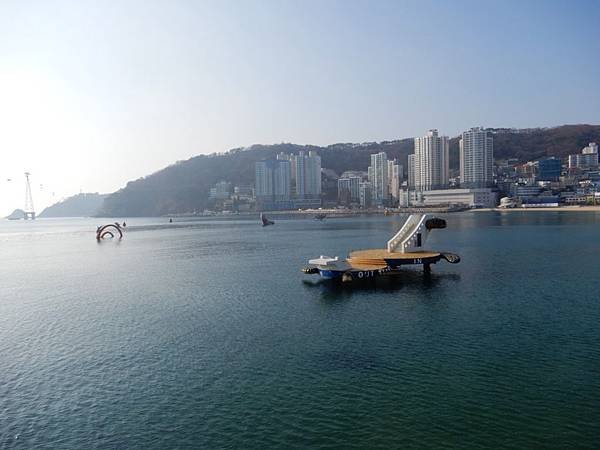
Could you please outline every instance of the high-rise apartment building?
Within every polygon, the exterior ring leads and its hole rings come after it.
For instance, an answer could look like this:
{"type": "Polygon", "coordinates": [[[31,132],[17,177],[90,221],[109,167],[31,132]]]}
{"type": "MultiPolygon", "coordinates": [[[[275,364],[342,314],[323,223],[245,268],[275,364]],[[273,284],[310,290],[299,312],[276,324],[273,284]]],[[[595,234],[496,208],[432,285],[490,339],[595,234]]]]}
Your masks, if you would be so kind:
{"type": "Polygon", "coordinates": [[[459,142],[460,154],[460,180],[463,187],[473,188],[490,187],[493,183],[493,138],[489,132],[480,127],[476,127],[462,133],[462,136],[459,142]]]}
{"type": "Polygon", "coordinates": [[[363,208],[368,208],[371,206],[373,197],[372,192],[372,186],[370,182],[361,182],[359,188],[359,192],[360,206],[363,208]]]}
{"type": "Polygon", "coordinates": [[[361,177],[353,176],[338,179],[338,201],[343,204],[358,203],[360,199],[360,184],[362,180],[361,177]]]}
{"type": "Polygon", "coordinates": [[[415,154],[409,154],[408,157],[408,177],[407,181],[408,189],[414,189],[415,187],[415,154]]]}
{"type": "Polygon", "coordinates": [[[448,186],[449,172],[449,140],[447,136],[439,136],[437,129],[429,130],[425,137],[415,138],[414,143],[415,152],[414,165],[415,189],[421,191],[436,189],[443,189],[448,186]]]}
{"type": "Polygon", "coordinates": [[[316,152],[312,151],[308,152],[301,151],[295,158],[295,169],[296,190],[295,194],[298,199],[311,199],[320,198],[321,194],[321,159],[316,152]]]}
{"type": "Polygon", "coordinates": [[[290,161],[283,159],[278,159],[274,160],[266,160],[255,163],[255,193],[257,202],[262,209],[284,209],[288,207],[291,199],[291,180],[290,161]]]}
{"type": "Polygon", "coordinates": [[[400,187],[402,180],[402,166],[398,164],[396,159],[388,161],[388,191],[391,203],[394,205],[398,205],[399,197],[400,187]]]}
{"type": "Polygon", "coordinates": [[[371,154],[371,164],[368,169],[369,177],[369,181],[371,185],[372,200],[374,205],[381,205],[388,201],[388,164],[386,152],[381,152],[376,154],[371,154]]]}

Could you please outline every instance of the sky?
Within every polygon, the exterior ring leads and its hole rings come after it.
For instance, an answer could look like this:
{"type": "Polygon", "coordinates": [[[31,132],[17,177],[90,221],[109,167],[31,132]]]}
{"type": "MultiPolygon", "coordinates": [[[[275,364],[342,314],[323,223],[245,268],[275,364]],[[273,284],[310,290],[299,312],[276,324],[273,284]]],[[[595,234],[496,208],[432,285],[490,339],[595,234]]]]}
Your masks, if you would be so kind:
{"type": "Polygon", "coordinates": [[[432,127],[451,137],[473,126],[508,127],[553,126],[568,123],[600,123],[600,1],[370,1],[288,0],[222,1],[133,0],[107,1],[0,0],[0,217],[24,206],[25,188],[24,171],[30,172],[36,210],[79,192],[113,192],[133,180],[189,157],[252,145],[286,142],[323,145],[336,143],[390,140],[421,135],[432,127]]]}

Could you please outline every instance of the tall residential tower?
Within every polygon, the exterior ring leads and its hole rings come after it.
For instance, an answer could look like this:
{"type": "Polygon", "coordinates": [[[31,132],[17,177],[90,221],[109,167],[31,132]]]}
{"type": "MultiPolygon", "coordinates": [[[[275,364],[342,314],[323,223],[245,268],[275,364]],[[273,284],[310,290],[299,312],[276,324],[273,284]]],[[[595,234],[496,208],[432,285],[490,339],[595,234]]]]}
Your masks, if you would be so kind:
{"type": "Polygon", "coordinates": [[[439,136],[437,129],[432,129],[423,137],[415,138],[414,143],[415,152],[414,165],[415,191],[426,191],[436,189],[443,189],[448,186],[449,176],[449,140],[447,136],[439,136]]]}
{"type": "Polygon", "coordinates": [[[371,186],[372,199],[374,205],[382,205],[388,201],[388,164],[386,152],[381,152],[376,154],[371,154],[371,165],[368,169],[369,179],[371,186]]]}
{"type": "Polygon", "coordinates": [[[307,153],[301,150],[295,158],[295,163],[296,169],[295,173],[296,187],[296,195],[298,199],[318,199],[321,195],[321,159],[316,152],[312,151],[307,153]]]}
{"type": "Polygon", "coordinates": [[[460,152],[460,174],[461,186],[469,188],[477,188],[488,187],[493,184],[493,138],[489,132],[480,127],[476,127],[462,133],[462,137],[459,142],[460,152]]]}
{"type": "Polygon", "coordinates": [[[288,209],[291,198],[291,180],[290,161],[281,159],[259,161],[255,165],[255,188],[256,198],[259,208],[267,210],[270,209],[288,209]]]}

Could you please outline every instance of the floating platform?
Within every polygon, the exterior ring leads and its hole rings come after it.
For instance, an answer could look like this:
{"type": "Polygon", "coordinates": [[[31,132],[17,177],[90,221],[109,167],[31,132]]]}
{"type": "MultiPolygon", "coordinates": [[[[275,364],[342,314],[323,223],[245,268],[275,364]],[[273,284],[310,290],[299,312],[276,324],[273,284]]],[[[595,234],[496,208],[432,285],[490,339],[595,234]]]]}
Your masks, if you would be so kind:
{"type": "Polygon", "coordinates": [[[411,215],[400,230],[388,242],[387,249],[371,249],[351,251],[347,259],[334,258],[322,255],[318,258],[309,260],[309,266],[302,270],[307,274],[318,274],[327,279],[340,279],[344,281],[377,277],[383,275],[392,275],[400,273],[400,266],[409,265],[422,265],[425,273],[430,273],[431,265],[436,263],[442,259],[453,264],[460,262],[460,257],[455,254],[421,249],[429,233],[433,229],[446,227],[446,221],[436,218],[429,218],[425,215],[411,215]]]}

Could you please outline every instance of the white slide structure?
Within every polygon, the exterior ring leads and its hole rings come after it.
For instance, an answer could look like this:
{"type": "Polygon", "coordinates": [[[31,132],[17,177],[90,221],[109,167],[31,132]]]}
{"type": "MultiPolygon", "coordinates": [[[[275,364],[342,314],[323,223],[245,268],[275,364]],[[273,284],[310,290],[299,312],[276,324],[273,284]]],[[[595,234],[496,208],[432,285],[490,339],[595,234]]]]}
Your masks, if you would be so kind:
{"type": "Polygon", "coordinates": [[[426,220],[429,218],[427,214],[411,214],[400,230],[387,243],[387,251],[391,253],[396,252],[404,253],[409,252],[420,251],[422,248],[428,236],[429,232],[425,225],[426,220]]]}

